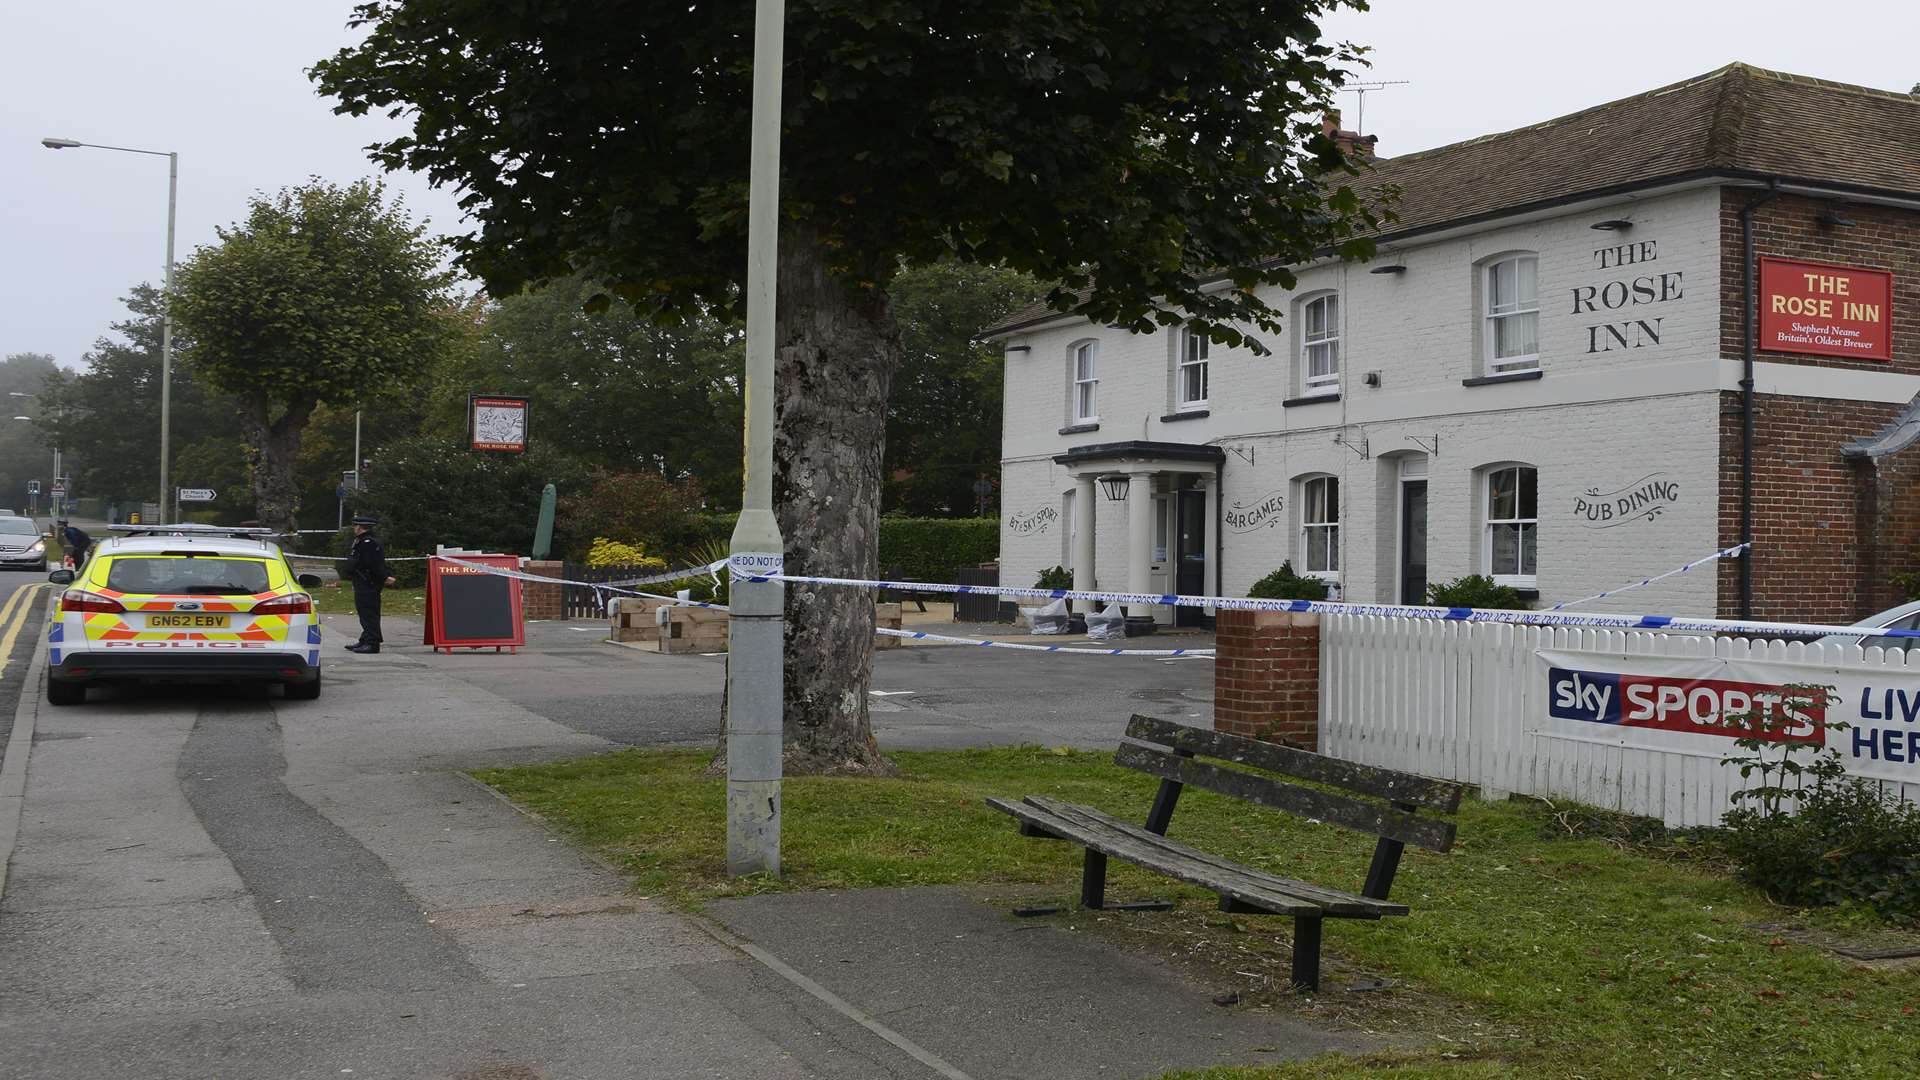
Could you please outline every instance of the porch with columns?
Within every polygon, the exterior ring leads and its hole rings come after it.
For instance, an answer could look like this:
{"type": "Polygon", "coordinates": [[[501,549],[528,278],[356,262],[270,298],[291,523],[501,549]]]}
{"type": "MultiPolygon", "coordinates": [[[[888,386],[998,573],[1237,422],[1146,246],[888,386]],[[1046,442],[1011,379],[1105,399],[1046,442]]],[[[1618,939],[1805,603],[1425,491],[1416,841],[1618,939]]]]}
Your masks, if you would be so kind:
{"type": "MultiPolygon", "coordinates": [[[[1104,587],[1111,591],[1166,594],[1200,592],[1216,596],[1219,582],[1219,482],[1224,452],[1216,446],[1141,441],[1080,446],[1053,459],[1066,467],[1075,484],[1072,566],[1074,590],[1094,590],[1099,579],[1096,553],[1101,506],[1114,502],[1105,489],[1110,484],[1123,491],[1127,525],[1124,586],[1109,578],[1104,587]],[[1198,514],[1183,511],[1195,497],[1205,501],[1198,514]],[[1188,587],[1181,588],[1184,569],[1188,587]],[[1163,528],[1165,543],[1157,538],[1163,528]]],[[[1168,605],[1127,605],[1129,617],[1150,617],[1157,625],[1175,624],[1180,610],[1168,605]]]]}

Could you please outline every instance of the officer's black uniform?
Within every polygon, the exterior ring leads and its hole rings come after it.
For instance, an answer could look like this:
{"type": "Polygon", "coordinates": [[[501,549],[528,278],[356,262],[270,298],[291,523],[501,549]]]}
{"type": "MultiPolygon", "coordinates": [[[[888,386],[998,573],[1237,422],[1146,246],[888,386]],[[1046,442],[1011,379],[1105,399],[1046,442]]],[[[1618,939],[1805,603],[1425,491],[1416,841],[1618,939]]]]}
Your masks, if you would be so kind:
{"type": "Polygon", "coordinates": [[[92,539],[89,534],[75,526],[63,523],[61,528],[63,545],[68,555],[72,557],[76,569],[84,563],[93,544],[92,539]]]}
{"type": "Polygon", "coordinates": [[[357,646],[364,651],[377,651],[383,641],[380,624],[381,594],[389,575],[383,547],[371,530],[372,520],[356,518],[355,525],[367,525],[370,530],[356,536],[352,542],[346,561],[345,573],[353,588],[355,608],[363,630],[357,646]]]}

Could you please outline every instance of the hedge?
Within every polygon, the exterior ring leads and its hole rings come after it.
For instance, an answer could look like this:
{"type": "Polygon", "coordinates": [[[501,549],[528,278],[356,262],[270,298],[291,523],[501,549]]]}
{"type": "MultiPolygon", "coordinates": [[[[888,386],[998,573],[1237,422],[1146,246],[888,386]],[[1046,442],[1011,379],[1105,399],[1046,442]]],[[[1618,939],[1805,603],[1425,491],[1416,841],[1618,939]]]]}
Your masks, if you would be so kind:
{"type": "Polygon", "coordinates": [[[998,518],[965,518],[953,519],[881,517],[879,537],[879,564],[884,573],[897,573],[905,580],[953,583],[955,570],[997,560],[999,552],[1000,528],[998,518]]]}

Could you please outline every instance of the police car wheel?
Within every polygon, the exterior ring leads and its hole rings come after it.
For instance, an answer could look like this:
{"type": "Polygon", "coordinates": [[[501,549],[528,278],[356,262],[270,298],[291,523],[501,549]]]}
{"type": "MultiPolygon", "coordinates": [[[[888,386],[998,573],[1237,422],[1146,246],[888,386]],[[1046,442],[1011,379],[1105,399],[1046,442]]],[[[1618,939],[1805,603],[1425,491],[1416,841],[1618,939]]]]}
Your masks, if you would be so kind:
{"type": "Polygon", "coordinates": [[[320,697],[322,686],[321,675],[316,671],[314,679],[307,683],[289,683],[284,685],[284,693],[286,698],[292,700],[314,700],[320,697]]]}
{"type": "Polygon", "coordinates": [[[86,699],[86,683],[59,681],[49,679],[47,686],[47,699],[50,704],[56,706],[82,705],[86,699]]]}

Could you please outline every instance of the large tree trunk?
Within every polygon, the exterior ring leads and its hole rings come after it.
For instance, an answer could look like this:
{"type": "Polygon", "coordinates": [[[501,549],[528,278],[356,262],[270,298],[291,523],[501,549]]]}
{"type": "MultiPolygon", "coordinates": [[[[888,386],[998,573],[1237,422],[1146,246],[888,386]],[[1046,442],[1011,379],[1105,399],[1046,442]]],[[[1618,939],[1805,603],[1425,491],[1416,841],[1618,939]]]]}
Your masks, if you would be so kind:
{"type": "MultiPolygon", "coordinates": [[[[774,504],[785,542],[788,574],[874,579],[877,575],[879,503],[887,400],[903,353],[888,294],[880,288],[852,289],[828,274],[829,252],[810,229],[789,223],[781,235],[778,263],[774,504]]],[[[868,708],[874,621],[872,589],[787,585],[784,658],[786,767],[793,773],[890,773],[894,769],[873,740],[868,708]]]]}
{"type": "Polygon", "coordinates": [[[296,515],[299,505],[299,488],[294,476],[302,433],[316,406],[314,401],[294,401],[275,417],[272,402],[261,395],[251,395],[241,400],[240,420],[251,466],[251,483],[258,518],[265,524],[291,533],[297,526],[296,515]]]}

